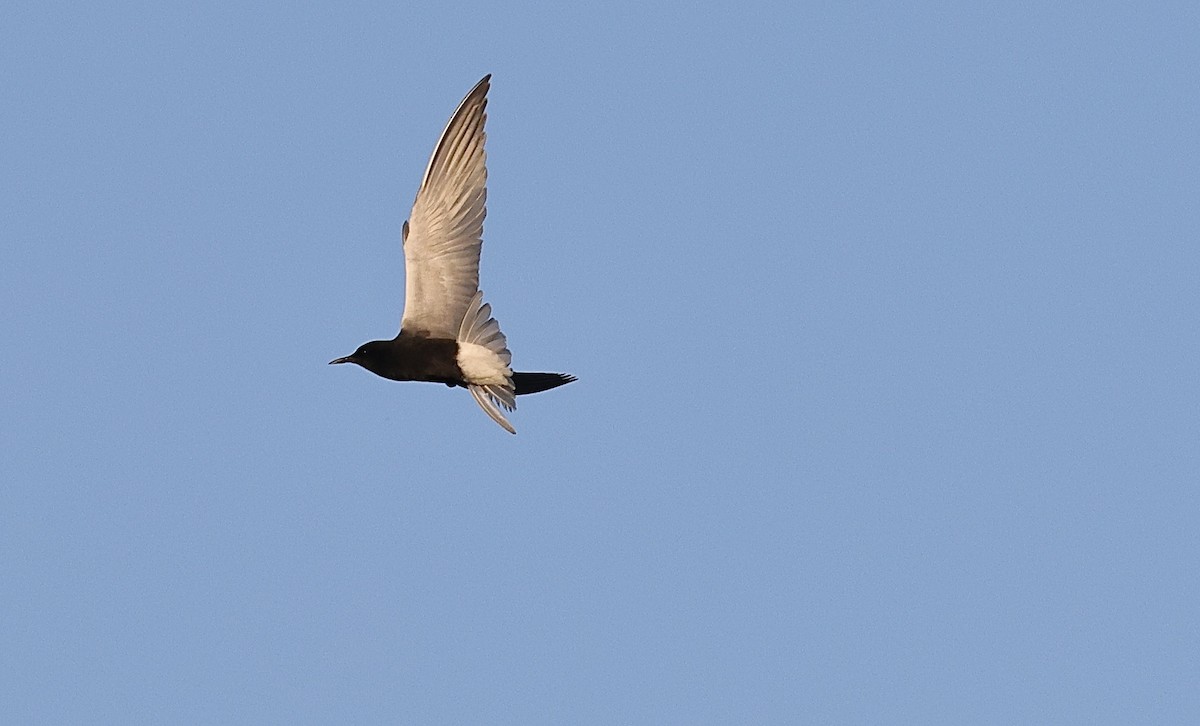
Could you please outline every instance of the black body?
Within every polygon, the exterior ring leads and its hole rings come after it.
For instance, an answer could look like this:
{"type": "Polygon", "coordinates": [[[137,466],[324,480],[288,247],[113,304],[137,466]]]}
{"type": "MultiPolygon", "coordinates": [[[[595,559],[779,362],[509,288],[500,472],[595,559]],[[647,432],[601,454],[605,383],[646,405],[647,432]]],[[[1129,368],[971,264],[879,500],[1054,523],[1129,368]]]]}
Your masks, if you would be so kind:
{"type": "MultiPolygon", "coordinates": [[[[331,364],[354,363],[382,377],[398,381],[418,381],[443,383],[449,386],[467,387],[467,383],[458,365],[458,341],[449,339],[407,334],[402,331],[395,339],[386,341],[373,341],[363,344],[352,355],[334,360],[331,364]]],[[[523,395],[545,391],[575,381],[575,377],[567,374],[534,372],[514,372],[512,377],[516,395],[523,395]]]]}

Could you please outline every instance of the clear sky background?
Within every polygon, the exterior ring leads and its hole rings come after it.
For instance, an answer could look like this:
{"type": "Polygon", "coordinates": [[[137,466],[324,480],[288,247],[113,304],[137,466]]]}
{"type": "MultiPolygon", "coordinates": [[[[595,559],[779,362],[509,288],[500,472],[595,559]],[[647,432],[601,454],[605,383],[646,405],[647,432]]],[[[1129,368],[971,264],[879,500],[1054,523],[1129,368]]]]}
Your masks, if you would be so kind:
{"type": "Polygon", "coordinates": [[[30,3],[5,9],[0,27],[0,721],[16,724],[295,724],[1200,723],[1200,336],[1200,14],[1194,3],[653,4],[620,1],[588,4],[30,3]],[[404,294],[400,231],[434,142],[461,97],[488,72],[490,189],[481,280],[521,369],[573,372],[580,382],[518,402],[516,438],[499,429],[461,389],[391,382],[327,361],[397,331],[404,294]]]}

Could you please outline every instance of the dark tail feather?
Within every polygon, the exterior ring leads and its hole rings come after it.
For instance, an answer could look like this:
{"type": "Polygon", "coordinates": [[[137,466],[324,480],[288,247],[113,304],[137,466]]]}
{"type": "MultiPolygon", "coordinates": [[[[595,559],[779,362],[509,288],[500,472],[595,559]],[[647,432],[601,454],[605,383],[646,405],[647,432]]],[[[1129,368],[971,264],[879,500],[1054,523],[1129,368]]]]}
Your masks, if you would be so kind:
{"type": "Polygon", "coordinates": [[[529,372],[514,372],[512,376],[516,395],[522,395],[536,393],[555,388],[577,380],[575,376],[557,373],[529,372]]]}

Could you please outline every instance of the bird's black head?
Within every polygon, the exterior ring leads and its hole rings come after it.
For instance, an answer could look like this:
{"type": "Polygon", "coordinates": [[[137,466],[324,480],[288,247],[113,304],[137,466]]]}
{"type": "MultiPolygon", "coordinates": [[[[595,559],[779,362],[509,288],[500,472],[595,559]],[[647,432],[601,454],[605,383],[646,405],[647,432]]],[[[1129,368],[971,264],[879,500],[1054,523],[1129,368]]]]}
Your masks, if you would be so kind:
{"type": "Polygon", "coordinates": [[[362,345],[351,355],[332,360],[329,364],[353,363],[373,372],[377,372],[381,367],[391,346],[392,341],[370,341],[362,345]]]}

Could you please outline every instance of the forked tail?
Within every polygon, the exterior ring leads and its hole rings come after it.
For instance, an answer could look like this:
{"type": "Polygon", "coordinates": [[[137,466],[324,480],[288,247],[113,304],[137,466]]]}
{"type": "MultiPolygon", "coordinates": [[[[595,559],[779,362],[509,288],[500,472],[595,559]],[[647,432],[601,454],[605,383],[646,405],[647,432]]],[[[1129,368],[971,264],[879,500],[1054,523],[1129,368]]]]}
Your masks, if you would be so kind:
{"type": "Polygon", "coordinates": [[[517,433],[503,412],[515,410],[515,396],[536,393],[555,388],[577,380],[573,375],[541,372],[512,372],[510,368],[511,355],[507,348],[506,340],[498,324],[491,316],[491,306],[483,302],[483,292],[475,292],[459,329],[457,361],[469,391],[482,409],[498,424],[511,433],[517,433]]]}
{"type": "Polygon", "coordinates": [[[513,372],[512,377],[516,395],[525,395],[545,391],[576,381],[576,377],[568,374],[536,372],[513,372]]]}

